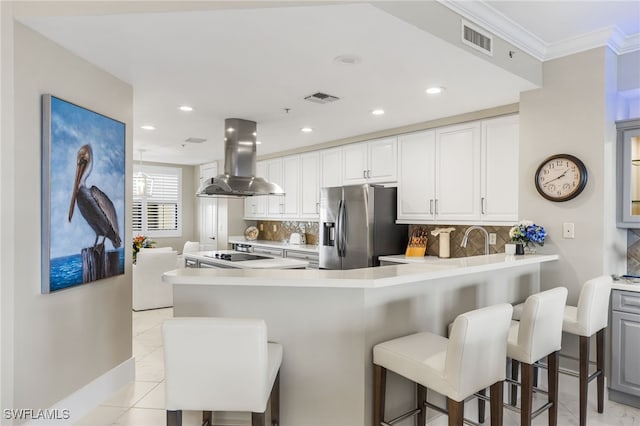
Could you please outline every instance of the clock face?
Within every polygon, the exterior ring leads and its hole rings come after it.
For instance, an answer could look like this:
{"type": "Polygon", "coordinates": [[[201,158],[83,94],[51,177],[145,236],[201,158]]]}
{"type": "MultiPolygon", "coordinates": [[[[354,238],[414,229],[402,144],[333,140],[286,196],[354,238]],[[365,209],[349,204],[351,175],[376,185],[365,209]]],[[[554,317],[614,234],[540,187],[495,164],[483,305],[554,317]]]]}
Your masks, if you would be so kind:
{"type": "Polygon", "coordinates": [[[553,201],[566,201],[576,197],[585,188],[587,181],[587,171],[583,162],[574,156],[567,154],[559,154],[550,157],[543,161],[536,171],[535,180],[535,184],[538,191],[544,198],[553,201]]]}

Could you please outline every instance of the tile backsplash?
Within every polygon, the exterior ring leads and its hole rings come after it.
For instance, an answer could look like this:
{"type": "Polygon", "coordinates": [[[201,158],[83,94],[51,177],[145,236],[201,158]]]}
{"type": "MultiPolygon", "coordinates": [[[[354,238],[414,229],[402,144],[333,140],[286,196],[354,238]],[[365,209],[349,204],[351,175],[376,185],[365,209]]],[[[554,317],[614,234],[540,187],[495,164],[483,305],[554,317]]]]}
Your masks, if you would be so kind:
{"type": "Polygon", "coordinates": [[[640,275],[640,229],[629,229],[627,232],[627,269],[626,273],[633,275],[640,275]]]}
{"type": "Polygon", "coordinates": [[[318,222],[278,221],[274,221],[258,220],[255,226],[259,229],[259,234],[258,239],[263,240],[284,242],[289,240],[290,233],[305,233],[307,244],[315,245],[318,244],[319,228],[318,222]]]}
{"type": "MultiPolygon", "coordinates": [[[[485,237],[481,231],[475,230],[470,233],[468,243],[466,248],[460,247],[466,230],[470,225],[452,225],[440,224],[438,225],[409,225],[409,236],[417,227],[426,230],[428,235],[426,255],[435,256],[439,256],[439,236],[431,236],[431,231],[437,228],[446,228],[451,227],[456,229],[450,233],[450,257],[454,258],[480,255],[484,254],[485,237]]],[[[496,245],[489,245],[489,250],[490,254],[505,252],[504,245],[510,242],[509,231],[511,226],[483,226],[489,233],[496,233],[496,245]]]]}
{"type": "MultiPolygon", "coordinates": [[[[426,255],[439,256],[439,237],[432,236],[430,232],[437,228],[452,227],[456,229],[450,235],[450,257],[464,257],[484,254],[484,237],[480,231],[472,231],[466,248],[462,248],[461,244],[465,231],[469,225],[409,225],[409,236],[417,228],[421,228],[427,231],[428,239],[426,255]]],[[[271,241],[288,241],[290,235],[295,232],[304,233],[308,244],[319,244],[319,222],[279,221],[258,220],[255,225],[259,230],[259,239],[271,241]]],[[[504,252],[504,244],[510,242],[509,233],[510,226],[483,226],[488,232],[496,234],[496,244],[488,246],[491,254],[504,252]]],[[[635,264],[640,267],[640,231],[637,237],[638,243],[638,259],[635,264]]]]}

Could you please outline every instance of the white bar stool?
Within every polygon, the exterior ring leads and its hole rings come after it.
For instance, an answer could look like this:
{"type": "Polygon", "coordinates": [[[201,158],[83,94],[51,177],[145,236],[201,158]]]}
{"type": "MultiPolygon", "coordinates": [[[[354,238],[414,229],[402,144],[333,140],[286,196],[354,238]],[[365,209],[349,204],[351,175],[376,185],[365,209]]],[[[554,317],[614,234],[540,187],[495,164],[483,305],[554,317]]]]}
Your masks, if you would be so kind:
{"type": "MultiPolygon", "coordinates": [[[[604,345],[605,331],[608,324],[609,303],[612,281],[611,276],[601,276],[587,281],[582,288],[579,297],[577,306],[565,306],[562,331],[579,336],[579,374],[564,369],[560,372],[579,376],[579,401],[580,409],[579,422],[580,426],[586,426],[587,420],[587,406],[588,384],[597,377],[597,409],[599,413],[603,413],[604,407],[604,372],[605,356],[604,345]],[[589,354],[590,338],[596,334],[596,370],[589,376],[589,354]]],[[[519,319],[521,315],[522,305],[516,305],[514,309],[514,319],[519,319]]]]}
{"type": "Polygon", "coordinates": [[[167,426],[182,425],[182,410],[203,411],[203,423],[211,425],[212,411],[243,411],[252,413],[252,426],[264,426],[267,403],[271,405],[271,425],[279,424],[279,369],[282,363],[283,349],[280,344],[267,342],[267,328],[263,319],[202,318],[189,318],[177,318],[165,320],[162,327],[164,344],[167,426]]]}
{"type": "MultiPolygon", "coordinates": [[[[549,426],[557,426],[558,400],[558,382],[559,352],[561,348],[563,316],[568,291],[563,286],[529,296],[519,309],[521,310],[520,321],[512,321],[508,338],[507,355],[512,361],[512,380],[517,378],[518,365],[521,364],[521,380],[522,392],[520,413],[521,417],[521,426],[530,426],[533,418],[548,409],[549,426]],[[533,412],[533,389],[534,363],[545,357],[547,357],[548,367],[548,402],[533,412]]],[[[481,411],[485,401],[479,400],[481,411]]]]}
{"type": "Polygon", "coordinates": [[[419,426],[425,425],[427,406],[440,411],[444,410],[427,402],[427,387],[447,397],[448,415],[448,425],[453,426],[463,425],[464,400],[480,390],[490,387],[491,397],[491,426],[502,426],[503,381],[505,377],[504,360],[506,356],[506,344],[512,309],[509,304],[499,304],[458,315],[454,322],[449,339],[429,332],[424,332],[410,335],[378,344],[373,349],[374,377],[374,403],[373,426],[390,425],[416,414],[419,426]],[[387,370],[393,371],[417,384],[417,407],[389,422],[384,422],[386,377],[387,370]]]}

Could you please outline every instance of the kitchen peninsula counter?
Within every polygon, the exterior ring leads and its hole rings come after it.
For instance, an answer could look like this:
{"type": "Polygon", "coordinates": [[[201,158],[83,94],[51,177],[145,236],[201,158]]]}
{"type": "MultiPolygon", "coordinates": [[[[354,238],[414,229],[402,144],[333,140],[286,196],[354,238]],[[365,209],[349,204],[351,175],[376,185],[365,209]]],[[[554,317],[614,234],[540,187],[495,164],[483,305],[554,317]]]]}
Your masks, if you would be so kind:
{"type": "MultiPolygon", "coordinates": [[[[283,344],[284,356],[281,371],[280,425],[285,426],[359,426],[371,424],[372,398],[372,348],[377,343],[414,332],[427,331],[445,335],[448,324],[459,314],[477,308],[504,302],[521,302],[530,294],[539,291],[541,265],[559,258],[555,255],[529,255],[506,258],[504,254],[497,254],[414,264],[387,266],[344,271],[330,270],[278,270],[182,269],[167,272],[163,278],[174,285],[174,316],[262,317],[267,323],[269,339],[283,344]]],[[[407,381],[393,373],[387,377],[389,417],[396,415],[411,406],[413,389],[407,381]]],[[[232,422],[238,419],[234,413],[224,413],[220,420],[232,422]]],[[[413,424],[410,419],[397,424],[401,426],[413,424]]],[[[431,391],[429,398],[441,402],[431,391]]]]}

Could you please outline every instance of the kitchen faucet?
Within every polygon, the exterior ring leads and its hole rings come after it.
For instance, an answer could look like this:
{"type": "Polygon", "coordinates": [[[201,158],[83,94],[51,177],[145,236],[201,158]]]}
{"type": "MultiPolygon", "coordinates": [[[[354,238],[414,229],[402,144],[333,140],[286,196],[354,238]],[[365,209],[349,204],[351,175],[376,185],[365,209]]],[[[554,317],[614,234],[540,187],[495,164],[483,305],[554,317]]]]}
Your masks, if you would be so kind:
{"type": "Polygon", "coordinates": [[[482,228],[484,227],[474,225],[466,229],[461,245],[461,247],[467,248],[467,245],[470,232],[476,229],[482,231],[485,237],[485,255],[489,255],[489,235],[486,229],[482,228]]]}

